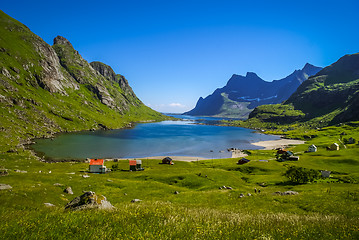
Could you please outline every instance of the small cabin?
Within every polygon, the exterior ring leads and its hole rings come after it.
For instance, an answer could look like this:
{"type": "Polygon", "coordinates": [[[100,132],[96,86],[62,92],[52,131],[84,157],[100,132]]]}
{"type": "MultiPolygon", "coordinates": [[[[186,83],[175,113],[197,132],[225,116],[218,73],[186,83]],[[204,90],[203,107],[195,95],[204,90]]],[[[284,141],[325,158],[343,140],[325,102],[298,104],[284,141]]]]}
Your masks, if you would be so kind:
{"type": "Polygon", "coordinates": [[[89,172],[92,173],[105,173],[106,171],[106,166],[104,166],[104,161],[105,163],[104,159],[90,159],[89,168],[89,172]]]}
{"type": "Polygon", "coordinates": [[[321,172],[322,177],[325,178],[329,178],[330,176],[331,171],[323,170],[321,172]]]}
{"type": "Polygon", "coordinates": [[[172,158],[168,157],[164,157],[166,158],[162,159],[162,164],[168,164],[173,165],[174,164],[172,158]]]}
{"type": "Polygon", "coordinates": [[[336,151],[339,150],[339,145],[336,143],[332,143],[334,144],[330,145],[329,149],[332,150],[336,151]]]}
{"type": "Polygon", "coordinates": [[[242,165],[251,161],[245,158],[241,158],[243,159],[238,160],[237,164],[240,165],[242,165]]]}
{"type": "Polygon", "coordinates": [[[314,144],[308,147],[308,152],[317,152],[317,148],[314,144]]]}
{"type": "Polygon", "coordinates": [[[144,169],[142,167],[142,160],[129,160],[130,171],[143,171],[144,169]]]}

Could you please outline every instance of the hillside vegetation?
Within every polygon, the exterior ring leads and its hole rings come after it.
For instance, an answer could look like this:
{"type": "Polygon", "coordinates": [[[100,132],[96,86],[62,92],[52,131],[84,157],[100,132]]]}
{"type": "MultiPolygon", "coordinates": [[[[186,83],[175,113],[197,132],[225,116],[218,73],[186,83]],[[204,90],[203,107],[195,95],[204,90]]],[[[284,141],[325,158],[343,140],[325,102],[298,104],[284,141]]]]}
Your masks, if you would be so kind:
{"type": "Polygon", "coordinates": [[[159,164],[161,160],[143,159],[142,165],[145,170],[140,172],[129,172],[128,161],[106,162],[106,166],[118,170],[105,174],[89,174],[89,178],[82,177],[88,169],[88,163],[42,163],[26,153],[6,153],[0,162],[3,169],[7,169],[8,175],[0,177],[1,182],[13,186],[8,190],[0,190],[1,205],[0,210],[1,217],[0,230],[5,239],[19,238],[34,239],[62,238],[75,239],[81,238],[98,239],[215,239],[219,238],[230,239],[359,239],[359,189],[358,185],[359,177],[359,146],[355,144],[340,145],[340,151],[327,151],[326,147],[333,143],[351,137],[359,139],[358,125],[343,125],[339,127],[329,127],[316,131],[296,133],[302,136],[308,134],[317,136],[303,145],[287,148],[300,157],[299,161],[279,162],[275,160],[275,150],[252,150],[247,158],[252,161],[243,165],[236,165],[238,159],[219,159],[189,162],[175,161],[174,165],[159,164]],[[105,196],[117,209],[110,211],[99,211],[93,210],[72,212],[64,210],[64,206],[76,196],[81,195],[83,191],[92,191],[105,196]],[[319,178],[306,184],[295,184],[283,175],[291,166],[300,167],[314,171],[327,170],[331,171],[331,178],[319,178]],[[318,152],[304,153],[311,144],[318,145],[318,152]],[[298,195],[279,195],[275,192],[296,191],[298,195]],[[74,195],[69,195],[62,191],[68,186],[72,187],[74,195]],[[46,207],[43,203],[52,203],[55,207],[46,207]],[[130,202],[134,199],[142,200],[135,203],[130,202]],[[233,188],[224,190],[223,186],[233,188]]]}
{"type": "Polygon", "coordinates": [[[300,85],[296,91],[291,95],[289,99],[282,104],[272,105],[265,105],[257,107],[250,114],[247,123],[242,122],[232,123],[234,125],[262,127],[262,128],[273,127],[277,124],[296,124],[317,127],[332,125],[347,122],[359,120],[359,53],[344,56],[336,62],[320,71],[316,75],[311,77],[300,85]],[[292,109],[289,111],[283,111],[283,109],[292,109]]]}
{"type": "Polygon", "coordinates": [[[128,126],[131,122],[166,119],[163,115],[145,106],[136,96],[124,77],[113,72],[112,68],[102,63],[95,63],[91,65],[76,51],[68,40],[59,36],[54,39],[54,45],[50,46],[39,37],[34,34],[24,25],[0,11],[0,116],[0,152],[18,151],[33,138],[48,137],[58,132],[77,131],[82,130],[120,128],[128,126]]]}

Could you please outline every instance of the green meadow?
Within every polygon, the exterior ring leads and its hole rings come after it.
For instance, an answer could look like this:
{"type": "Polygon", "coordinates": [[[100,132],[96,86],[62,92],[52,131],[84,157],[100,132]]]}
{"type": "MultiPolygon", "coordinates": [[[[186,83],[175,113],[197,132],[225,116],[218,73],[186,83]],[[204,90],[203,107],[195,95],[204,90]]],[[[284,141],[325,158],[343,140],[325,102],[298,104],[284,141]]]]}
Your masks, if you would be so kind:
{"type": "MultiPolygon", "coordinates": [[[[88,163],[70,162],[47,163],[39,161],[29,150],[0,154],[0,169],[7,169],[8,174],[0,177],[0,183],[12,185],[12,189],[0,190],[0,230],[2,239],[204,239],[359,239],[359,144],[340,144],[340,151],[327,151],[326,146],[349,137],[359,138],[356,123],[310,131],[312,138],[302,145],[288,147],[301,159],[297,161],[278,162],[275,158],[276,150],[253,150],[248,152],[249,164],[237,165],[238,159],[213,159],[190,162],[175,161],[174,165],[159,164],[161,160],[141,159],[145,171],[129,172],[129,161],[106,162],[107,169],[116,165],[118,170],[103,174],[88,174],[88,163]],[[99,210],[65,211],[64,206],[75,197],[81,195],[84,191],[92,191],[105,196],[117,208],[111,211],[99,210]],[[330,178],[320,178],[305,184],[298,184],[291,182],[283,175],[291,165],[319,171],[328,169],[332,172],[330,178]],[[318,152],[309,153],[305,152],[312,143],[318,146],[318,152]],[[299,195],[279,195],[274,192],[296,191],[299,195]],[[75,195],[70,195],[62,191],[70,185],[75,195]],[[55,207],[46,207],[44,203],[52,203],[55,207]],[[131,203],[132,199],[140,199],[139,203],[131,203]],[[224,185],[233,189],[223,189],[224,185]],[[61,186],[53,185],[60,182],[61,186]],[[90,178],[84,178],[87,173],[90,178]],[[340,135],[343,131],[346,135],[340,135]]],[[[296,129],[286,133],[303,137],[307,132],[296,129]]]]}

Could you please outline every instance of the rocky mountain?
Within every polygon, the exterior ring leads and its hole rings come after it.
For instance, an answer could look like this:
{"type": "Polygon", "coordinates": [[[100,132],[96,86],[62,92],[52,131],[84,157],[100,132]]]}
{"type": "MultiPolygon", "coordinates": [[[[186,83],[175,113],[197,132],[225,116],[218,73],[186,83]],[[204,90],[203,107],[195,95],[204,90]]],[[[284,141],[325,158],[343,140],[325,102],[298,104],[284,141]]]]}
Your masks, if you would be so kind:
{"type": "Polygon", "coordinates": [[[253,109],[259,105],[280,103],[288,99],[301,83],[308,79],[308,77],[314,75],[322,69],[307,63],[301,70],[296,70],[288,76],[282,79],[269,82],[262,79],[254,73],[248,72],[246,76],[236,75],[232,76],[224,87],[214,91],[214,93],[203,99],[202,96],[198,101],[194,109],[183,114],[189,115],[222,116],[242,118],[246,118],[253,109]]]}
{"type": "Polygon", "coordinates": [[[336,62],[320,71],[302,84],[298,88],[285,103],[271,106],[265,105],[258,107],[250,114],[249,118],[255,118],[269,122],[280,122],[307,121],[320,122],[324,124],[334,124],[344,122],[359,120],[359,53],[354,54],[345,55],[336,62]]]}
{"type": "Polygon", "coordinates": [[[125,78],[121,75],[115,73],[110,66],[100,62],[88,63],[65,37],[57,36],[52,47],[38,36],[31,32],[29,28],[0,11],[0,137],[1,141],[0,152],[10,150],[15,146],[25,143],[28,139],[50,136],[57,132],[85,130],[103,128],[118,128],[126,126],[131,122],[140,121],[157,120],[165,118],[162,114],[158,113],[147,107],[138,99],[125,78]]]}

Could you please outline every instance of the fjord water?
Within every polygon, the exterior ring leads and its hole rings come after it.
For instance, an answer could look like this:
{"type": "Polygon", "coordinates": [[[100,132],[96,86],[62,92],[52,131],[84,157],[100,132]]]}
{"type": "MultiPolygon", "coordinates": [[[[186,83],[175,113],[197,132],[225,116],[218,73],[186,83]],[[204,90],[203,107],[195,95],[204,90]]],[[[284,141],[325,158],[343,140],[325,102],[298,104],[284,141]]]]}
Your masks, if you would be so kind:
{"type": "Polygon", "coordinates": [[[225,158],[231,156],[227,149],[233,147],[241,149],[257,149],[261,148],[250,144],[260,141],[280,139],[278,136],[267,135],[253,132],[253,130],[235,127],[228,127],[209,125],[203,125],[193,124],[197,121],[201,122],[210,120],[191,120],[181,121],[166,121],[155,123],[145,123],[137,124],[133,129],[106,130],[108,131],[100,130],[92,132],[88,131],[84,132],[62,134],[53,139],[40,139],[32,146],[35,151],[43,153],[47,157],[55,159],[72,159],[95,158],[141,158],[155,156],[191,156],[209,158],[225,158]]]}

